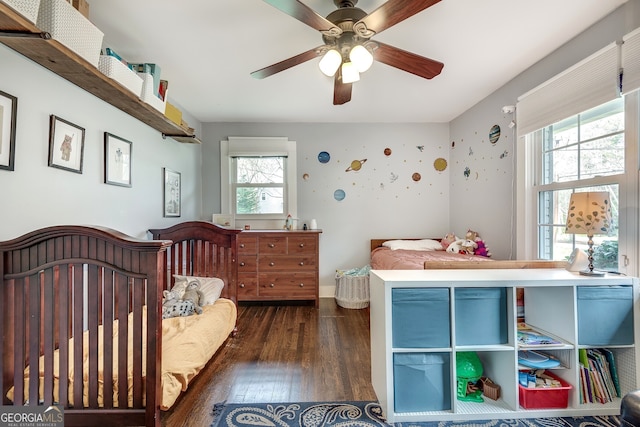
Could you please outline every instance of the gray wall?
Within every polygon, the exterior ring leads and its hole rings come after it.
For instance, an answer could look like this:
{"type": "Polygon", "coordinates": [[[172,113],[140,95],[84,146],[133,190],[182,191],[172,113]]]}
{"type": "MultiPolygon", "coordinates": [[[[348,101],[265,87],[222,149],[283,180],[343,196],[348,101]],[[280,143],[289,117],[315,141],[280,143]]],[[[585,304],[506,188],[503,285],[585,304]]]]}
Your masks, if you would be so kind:
{"type": "Polygon", "coordinates": [[[456,142],[455,148],[451,150],[451,228],[456,229],[465,227],[469,222],[486,237],[496,258],[516,258],[515,228],[518,224],[515,212],[515,183],[514,168],[517,149],[515,132],[507,126],[512,117],[502,113],[502,106],[516,104],[518,97],[573,65],[577,63],[636,28],[640,27],[640,0],[629,0],[623,6],[521,74],[450,123],[451,140],[456,142]],[[489,129],[496,123],[502,128],[502,136],[495,145],[488,142],[489,129]],[[464,177],[464,167],[471,168],[471,178],[464,177]],[[470,214],[464,206],[476,207],[476,214],[470,214]],[[506,150],[507,158],[499,158],[506,150]],[[474,152],[470,156],[469,147],[474,152]]]}
{"type": "MultiPolygon", "coordinates": [[[[182,220],[199,218],[201,210],[201,148],[197,145],[179,143],[171,139],[164,140],[157,131],[16,53],[0,44],[0,90],[18,97],[15,161],[15,171],[0,170],[0,187],[2,191],[2,202],[0,212],[0,240],[13,238],[40,227],[61,224],[94,224],[111,227],[130,235],[146,238],[148,228],[168,226],[182,220]],[[49,118],[51,114],[85,128],[84,162],[83,173],[79,174],[48,166],[49,118]],[[104,136],[106,131],[132,142],[132,188],[127,188],[104,184],[103,166],[104,136]],[[162,218],[163,166],[182,173],[182,218],[162,218]]],[[[196,123],[191,117],[188,123],[196,123]]]]}
{"type": "MultiPolygon", "coordinates": [[[[285,136],[297,143],[298,228],[314,217],[323,232],[320,238],[320,283],[325,295],[332,294],[329,288],[335,284],[335,270],[366,266],[369,262],[370,238],[441,237],[449,230],[449,175],[447,170],[438,173],[433,165],[435,159],[444,158],[448,163],[448,124],[313,124],[216,123],[203,125],[203,136],[206,141],[203,145],[203,218],[211,218],[211,213],[220,213],[219,141],[231,136],[254,137],[268,137],[285,136]],[[317,160],[320,151],[327,151],[332,158],[325,165],[317,160]],[[336,189],[343,189],[347,196],[340,202],[333,197],[336,189]],[[350,167],[354,159],[362,167],[357,172],[350,167]]],[[[284,224],[284,217],[278,227],[284,224]]]]}

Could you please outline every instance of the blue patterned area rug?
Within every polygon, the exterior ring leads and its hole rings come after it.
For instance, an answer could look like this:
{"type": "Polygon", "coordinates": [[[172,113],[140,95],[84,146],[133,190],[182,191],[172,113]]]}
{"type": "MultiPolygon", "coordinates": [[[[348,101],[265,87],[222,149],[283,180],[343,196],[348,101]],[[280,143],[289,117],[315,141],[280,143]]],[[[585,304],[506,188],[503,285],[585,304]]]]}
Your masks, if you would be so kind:
{"type": "Polygon", "coordinates": [[[479,420],[467,421],[400,422],[391,424],[386,422],[382,415],[382,410],[377,402],[307,402],[303,403],[228,404],[224,403],[216,404],[213,411],[214,419],[212,427],[618,427],[620,424],[617,416],[600,416],[524,419],[479,420]]]}

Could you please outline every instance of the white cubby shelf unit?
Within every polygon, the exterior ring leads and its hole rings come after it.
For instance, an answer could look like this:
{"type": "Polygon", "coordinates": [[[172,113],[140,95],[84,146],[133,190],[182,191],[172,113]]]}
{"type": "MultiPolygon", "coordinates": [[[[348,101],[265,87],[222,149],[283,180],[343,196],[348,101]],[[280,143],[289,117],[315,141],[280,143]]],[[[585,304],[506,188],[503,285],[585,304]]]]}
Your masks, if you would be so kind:
{"type": "Polygon", "coordinates": [[[622,396],[640,385],[637,345],[640,341],[637,307],[639,296],[639,283],[637,278],[608,274],[603,277],[584,276],[564,269],[462,269],[452,270],[372,270],[370,277],[371,354],[372,384],[387,420],[391,422],[403,422],[599,415],[618,415],[620,410],[620,396],[607,403],[581,403],[579,349],[606,348],[614,353],[622,396]],[[524,368],[518,365],[517,314],[517,288],[524,289],[524,313],[526,324],[557,339],[561,343],[542,346],[542,351],[559,359],[562,365],[549,371],[570,385],[566,407],[548,408],[538,406],[534,398],[524,406],[519,395],[518,374],[524,368]],[[482,403],[458,400],[456,392],[456,354],[460,352],[475,352],[482,363],[484,375],[501,387],[499,400],[484,399],[482,403]]]}

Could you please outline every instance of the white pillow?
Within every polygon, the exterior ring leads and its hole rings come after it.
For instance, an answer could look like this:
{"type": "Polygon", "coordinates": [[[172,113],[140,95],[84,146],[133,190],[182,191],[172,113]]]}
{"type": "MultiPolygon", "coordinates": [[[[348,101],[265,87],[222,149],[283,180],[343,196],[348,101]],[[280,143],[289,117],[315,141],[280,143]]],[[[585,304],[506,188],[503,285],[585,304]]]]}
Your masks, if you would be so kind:
{"type": "Polygon", "coordinates": [[[224,287],[224,282],[222,279],[213,277],[201,277],[191,276],[173,275],[175,282],[174,288],[171,290],[177,290],[180,294],[180,299],[185,291],[188,283],[192,281],[197,281],[199,284],[199,290],[204,293],[205,301],[202,305],[209,305],[214,304],[217,299],[219,298],[224,287]]]}
{"type": "Polygon", "coordinates": [[[390,248],[392,250],[396,250],[401,249],[405,250],[428,251],[432,251],[443,250],[442,245],[439,241],[431,239],[422,239],[420,240],[391,240],[383,242],[383,246],[390,248]]]}

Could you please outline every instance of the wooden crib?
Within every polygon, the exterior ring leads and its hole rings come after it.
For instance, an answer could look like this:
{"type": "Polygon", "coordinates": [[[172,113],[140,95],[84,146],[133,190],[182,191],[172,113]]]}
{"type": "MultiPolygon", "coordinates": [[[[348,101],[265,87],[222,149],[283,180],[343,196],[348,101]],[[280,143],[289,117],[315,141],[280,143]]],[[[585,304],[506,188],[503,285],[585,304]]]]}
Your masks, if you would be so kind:
{"type": "Polygon", "coordinates": [[[152,230],[154,234],[176,237],[176,241],[135,239],[107,228],[80,226],[55,226],[37,230],[12,240],[0,243],[0,315],[2,375],[0,381],[3,405],[60,405],[64,412],[64,424],[85,426],[132,425],[160,426],[162,346],[161,292],[171,286],[173,274],[193,274],[222,277],[226,285],[222,296],[234,297],[237,270],[235,260],[237,230],[226,230],[209,223],[196,221],[177,225],[167,230],[152,230]]]}

